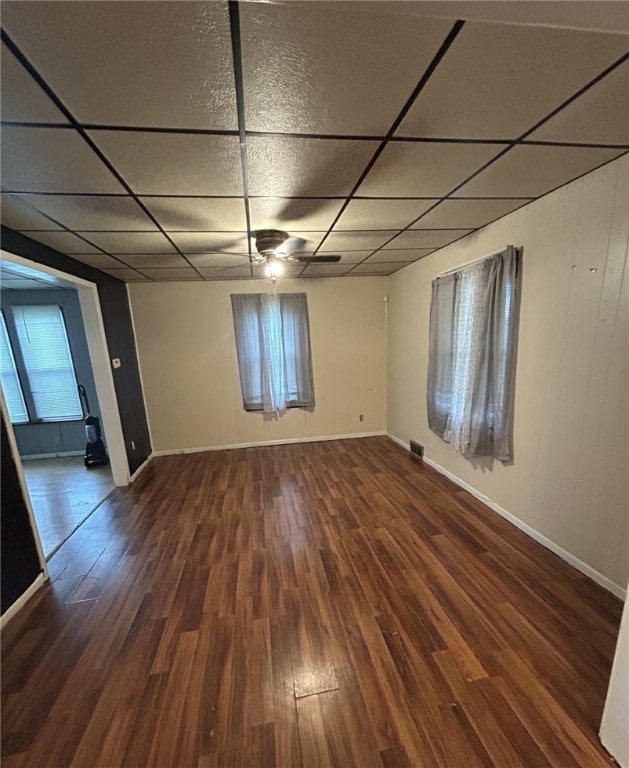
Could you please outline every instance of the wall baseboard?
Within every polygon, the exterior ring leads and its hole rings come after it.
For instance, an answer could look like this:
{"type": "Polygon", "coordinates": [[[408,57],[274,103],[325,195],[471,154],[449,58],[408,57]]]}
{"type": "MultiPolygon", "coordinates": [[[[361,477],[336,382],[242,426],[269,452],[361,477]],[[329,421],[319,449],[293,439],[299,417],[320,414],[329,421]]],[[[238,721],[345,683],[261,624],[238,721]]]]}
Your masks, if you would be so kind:
{"type": "MultiPolygon", "coordinates": [[[[490,498],[434,461],[424,456],[423,461],[438,472],[446,477],[465,490],[533,539],[614,595],[624,601],[626,597],[626,589],[616,583],[573,555],[502,507],[490,498]]],[[[410,447],[399,438],[390,433],[386,435],[394,442],[410,452],[410,447]]]]}
{"type": "Polygon", "coordinates": [[[84,456],[85,452],[84,450],[79,450],[77,451],[71,451],[55,453],[47,453],[35,454],[21,455],[20,457],[22,461],[27,461],[40,459],[59,458],[80,456],[84,456]]]}
{"type": "Polygon", "coordinates": [[[47,579],[44,573],[40,572],[33,582],[17,600],[4,612],[0,618],[0,630],[2,630],[8,623],[29,601],[38,590],[46,583],[47,579]]]}
{"type": "Polygon", "coordinates": [[[155,454],[152,451],[145,460],[135,471],[129,478],[130,483],[134,482],[138,477],[150,463],[153,458],[155,454]]]}
{"type": "Polygon", "coordinates": [[[371,432],[337,435],[309,437],[291,438],[280,439],[276,440],[230,444],[184,449],[170,449],[153,451],[152,456],[163,456],[205,452],[269,446],[338,440],[363,438],[367,437],[384,436],[388,433],[384,431],[371,432]]]}

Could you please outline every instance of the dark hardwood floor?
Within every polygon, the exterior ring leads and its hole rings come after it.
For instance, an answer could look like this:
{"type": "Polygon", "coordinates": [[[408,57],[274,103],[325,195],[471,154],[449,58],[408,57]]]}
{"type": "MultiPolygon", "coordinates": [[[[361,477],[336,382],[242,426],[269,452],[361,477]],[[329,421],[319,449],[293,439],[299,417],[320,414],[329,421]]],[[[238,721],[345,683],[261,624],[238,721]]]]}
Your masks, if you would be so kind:
{"type": "Polygon", "coordinates": [[[22,460],[22,467],[33,511],[37,524],[45,557],[48,559],[59,547],[85,520],[115,487],[110,466],[85,468],[83,456],[67,456],[49,459],[22,460]]]}
{"type": "Polygon", "coordinates": [[[384,437],[156,458],[132,488],[115,491],[49,562],[52,581],[3,631],[3,768],[198,768],[280,766],[287,768],[417,768],[421,767],[594,768],[612,763],[597,738],[622,604],[473,498],[384,437]]]}

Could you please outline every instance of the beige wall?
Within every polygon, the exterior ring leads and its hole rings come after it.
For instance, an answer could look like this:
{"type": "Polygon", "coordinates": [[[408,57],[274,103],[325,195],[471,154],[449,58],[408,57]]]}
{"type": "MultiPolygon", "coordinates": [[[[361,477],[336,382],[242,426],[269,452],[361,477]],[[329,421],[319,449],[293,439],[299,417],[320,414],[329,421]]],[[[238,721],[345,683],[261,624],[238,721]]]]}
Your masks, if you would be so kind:
{"type": "Polygon", "coordinates": [[[308,293],[316,404],[313,411],[291,410],[277,420],[265,420],[262,414],[243,411],[237,364],[230,294],[267,291],[271,284],[265,281],[189,282],[130,285],[130,294],[148,416],[154,451],[172,451],[279,440],[378,432],[386,429],[386,357],[385,278],[360,277],[339,279],[281,280],[279,291],[308,293]]]}
{"type": "Polygon", "coordinates": [[[628,367],[627,328],[629,296],[626,268],[629,213],[629,157],[625,157],[567,186],[389,277],[388,431],[404,441],[414,438],[425,444],[426,456],[494,501],[498,505],[622,588],[629,578],[629,544],[628,367]],[[426,411],[427,353],[431,280],[441,272],[503,248],[507,243],[524,246],[522,292],[516,386],[514,461],[509,467],[497,462],[466,460],[428,429],[426,411]]]}

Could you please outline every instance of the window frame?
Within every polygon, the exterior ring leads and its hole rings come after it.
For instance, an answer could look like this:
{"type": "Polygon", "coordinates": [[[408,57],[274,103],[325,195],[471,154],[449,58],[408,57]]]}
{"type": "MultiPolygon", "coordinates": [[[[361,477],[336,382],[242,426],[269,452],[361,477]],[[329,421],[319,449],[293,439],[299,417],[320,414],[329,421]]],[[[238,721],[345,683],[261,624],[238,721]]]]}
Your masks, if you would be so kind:
{"type": "MultiPolygon", "coordinates": [[[[279,301],[279,335],[281,339],[282,359],[274,362],[283,368],[285,404],[279,412],[291,409],[311,409],[315,406],[314,387],[314,379],[312,367],[312,353],[307,296],[306,292],[290,293],[283,293],[274,294],[279,301]],[[286,313],[290,311],[286,301],[297,296],[304,302],[304,321],[307,347],[300,354],[306,354],[309,373],[309,383],[313,398],[309,399],[298,398],[299,394],[308,396],[308,388],[300,387],[299,377],[289,383],[286,379],[287,375],[285,333],[286,313]]],[[[250,392],[244,380],[251,381],[247,376],[253,366],[257,375],[259,367],[261,375],[264,355],[262,347],[263,300],[268,294],[248,293],[246,294],[231,294],[235,336],[237,363],[241,389],[243,407],[246,412],[274,412],[265,406],[263,389],[259,393],[259,398],[253,399],[248,395],[257,395],[258,391],[250,392]],[[243,302],[247,312],[255,313],[255,323],[258,329],[256,341],[256,355],[244,357],[248,349],[245,338],[240,339],[239,323],[235,301],[243,302]]],[[[294,363],[290,368],[297,374],[301,357],[291,350],[294,363]]]]}
{"type": "Polygon", "coordinates": [[[48,303],[17,304],[7,307],[11,312],[7,312],[3,307],[2,311],[5,322],[9,344],[15,361],[18,377],[28,416],[28,421],[11,423],[21,426],[41,424],[58,424],[84,421],[83,405],[78,394],[78,381],[75,360],[63,306],[57,303],[46,302],[48,303]],[[29,309],[36,307],[55,307],[59,313],[67,347],[71,371],[77,392],[80,413],[75,416],[55,417],[39,417],[30,381],[28,367],[25,361],[15,320],[14,313],[15,309],[29,309]]]}
{"type": "Polygon", "coordinates": [[[5,311],[2,307],[0,310],[0,322],[3,328],[3,332],[6,338],[8,349],[13,370],[15,374],[18,387],[22,400],[26,414],[26,420],[14,420],[9,410],[9,406],[4,389],[3,387],[3,394],[7,408],[7,413],[12,425],[26,425],[31,423],[31,414],[29,410],[26,393],[20,370],[11,338],[7,321],[5,311]]]}
{"type": "Polygon", "coordinates": [[[512,461],[515,388],[519,310],[519,284],[523,248],[508,246],[503,250],[437,276],[432,282],[429,334],[429,357],[426,395],[428,426],[433,432],[464,456],[491,456],[503,462],[512,461]]]}

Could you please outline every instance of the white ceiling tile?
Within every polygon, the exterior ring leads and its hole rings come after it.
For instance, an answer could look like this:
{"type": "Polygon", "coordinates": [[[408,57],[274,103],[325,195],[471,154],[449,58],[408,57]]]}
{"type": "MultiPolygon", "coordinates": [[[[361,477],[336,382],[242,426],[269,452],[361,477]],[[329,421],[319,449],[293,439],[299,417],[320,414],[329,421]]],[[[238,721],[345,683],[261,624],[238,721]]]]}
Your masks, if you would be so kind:
{"type": "Polygon", "coordinates": [[[405,227],[438,201],[436,199],[422,200],[408,200],[399,198],[394,200],[364,199],[352,199],[334,227],[336,231],[341,230],[370,229],[400,229],[405,227]]]}
{"type": "MultiPolygon", "coordinates": [[[[81,238],[70,232],[62,231],[27,231],[23,234],[33,239],[66,254],[97,253],[98,249],[81,238]]],[[[85,238],[93,242],[89,235],[85,238]]]]}
{"type": "Polygon", "coordinates": [[[387,230],[383,231],[335,231],[330,234],[324,242],[325,250],[330,252],[343,251],[376,249],[383,245],[385,242],[396,234],[395,230],[389,231],[387,230]]]}
{"type": "Polygon", "coordinates": [[[387,249],[403,249],[426,248],[434,248],[441,247],[468,234],[472,230],[466,229],[451,230],[429,229],[424,230],[408,230],[403,232],[384,248],[387,249]]]}
{"type": "Polygon", "coordinates": [[[387,275],[403,267],[408,265],[408,262],[382,263],[366,262],[353,268],[351,274],[382,275],[387,275]]]}
{"type": "Polygon", "coordinates": [[[122,267],[120,268],[114,268],[103,270],[109,275],[125,282],[149,282],[149,278],[148,278],[135,270],[122,267]]]}
{"type": "Polygon", "coordinates": [[[629,144],[629,63],[626,62],[604,78],[526,138],[528,139],[567,142],[629,144]]]}
{"type": "Polygon", "coordinates": [[[252,278],[252,273],[250,267],[247,265],[243,267],[225,268],[221,269],[203,268],[198,269],[206,280],[220,280],[243,279],[252,278]]]}
{"type": "Polygon", "coordinates": [[[163,228],[172,231],[200,230],[227,231],[246,231],[246,218],[243,198],[197,197],[154,197],[149,196],[141,198],[142,203],[149,209],[163,228]]]}
{"type": "Polygon", "coordinates": [[[391,13],[385,4],[373,2],[293,2],[289,3],[242,3],[241,14],[246,120],[247,130],[385,135],[452,26],[449,21],[408,16],[400,5],[397,13],[391,13]]]}
{"type": "Polygon", "coordinates": [[[351,264],[345,264],[341,262],[337,264],[313,264],[307,265],[303,273],[303,276],[338,276],[343,274],[353,267],[351,264]]]}
{"type": "MultiPolygon", "coordinates": [[[[322,249],[317,255],[323,256],[332,254],[341,256],[341,264],[347,264],[349,265],[360,262],[367,258],[372,253],[373,249],[353,251],[327,251],[322,249]]],[[[327,240],[324,245],[324,247],[327,243],[327,240]]]]}
{"type": "Polygon", "coordinates": [[[108,255],[100,253],[95,253],[93,254],[81,254],[73,255],[73,258],[92,267],[103,270],[108,269],[122,269],[126,266],[118,260],[108,255]]]}
{"type": "Polygon", "coordinates": [[[343,204],[343,200],[319,198],[309,199],[281,198],[251,198],[249,202],[252,229],[278,228],[291,232],[295,230],[327,231],[331,225],[343,204]]]}
{"type": "Polygon", "coordinates": [[[169,232],[169,235],[183,253],[205,253],[219,251],[248,254],[248,240],[245,232],[238,233],[208,232],[169,232]]]}
{"type": "Polygon", "coordinates": [[[214,2],[44,2],[12,3],[3,3],[3,25],[29,59],[79,121],[102,124],[233,129],[237,126],[234,82],[227,3],[214,2]]]}
{"type": "Polygon", "coordinates": [[[407,197],[412,196],[439,197],[451,191],[455,186],[503,149],[503,145],[489,144],[459,144],[436,142],[425,143],[391,142],[385,148],[357,192],[359,196],[378,197],[407,197]]]}
{"type": "Polygon", "coordinates": [[[26,230],[32,229],[37,230],[60,230],[61,226],[52,222],[43,215],[33,210],[15,198],[6,194],[1,194],[0,217],[2,224],[13,229],[26,230]]]}
{"type": "Polygon", "coordinates": [[[419,95],[400,127],[398,135],[413,136],[502,139],[517,138],[626,52],[627,41],[625,36],[538,27],[467,22],[419,95]]]}
{"type": "Polygon", "coordinates": [[[120,254],[119,259],[129,266],[136,269],[155,268],[186,268],[189,266],[184,258],[176,253],[167,253],[163,254],[120,254]]]}
{"type": "Polygon", "coordinates": [[[488,196],[513,195],[528,197],[540,195],[577,177],[582,174],[599,166],[619,154],[618,150],[610,150],[554,146],[538,146],[522,145],[514,148],[461,188],[456,194],[463,196],[488,196]]]}
{"type": "Polygon", "coordinates": [[[85,232],[84,236],[99,247],[112,254],[141,253],[157,254],[162,253],[171,253],[176,251],[161,232],[117,232],[85,232]]]}
{"type": "Polygon", "coordinates": [[[81,230],[158,230],[156,226],[131,197],[120,197],[73,195],[23,195],[22,198],[70,229],[81,230]]]}
{"type": "Polygon", "coordinates": [[[240,150],[238,138],[233,136],[191,135],[168,133],[113,131],[89,131],[94,141],[136,194],[143,196],[158,195],[202,195],[207,196],[243,194],[240,150]]]}
{"type": "Polygon", "coordinates": [[[153,268],[147,268],[141,270],[144,275],[156,281],[169,281],[192,280],[200,280],[201,278],[197,272],[192,267],[188,267],[184,268],[171,268],[167,269],[153,268]]]}
{"type": "Polygon", "coordinates": [[[196,254],[189,254],[188,259],[194,266],[200,269],[221,269],[235,267],[242,267],[248,265],[248,257],[243,255],[224,253],[200,253],[196,254]]]}
{"type": "Polygon", "coordinates": [[[451,199],[445,200],[424,216],[414,225],[418,228],[453,228],[457,229],[468,228],[478,228],[529,202],[531,198],[507,199],[484,199],[451,199]]]}
{"type": "Polygon", "coordinates": [[[307,139],[280,137],[260,137],[254,136],[247,139],[249,188],[249,194],[267,196],[280,195],[292,197],[315,196],[340,196],[348,194],[360,176],[378,146],[377,142],[365,141],[307,139]]]}
{"type": "Polygon", "coordinates": [[[126,191],[77,132],[69,129],[21,127],[4,125],[2,129],[2,150],[1,159],[2,183],[5,189],[35,192],[115,193],[126,191]]]}
{"type": "Polygon", "coordinates": [[[1,49],[1,105],[2,119],[9,121],[18,121],[60,123],[67,123],[67,120],[32,77],[17,60],[3,42],[1,49]]]}
{"type": "Polygon", "coordinates": [[[419,248],[415,249],[380,250],[373,254],[369,259],[369,263],[396,262],[412,262],[424,257],[430,253],[434,252],[435,248],[419,248]]]}

